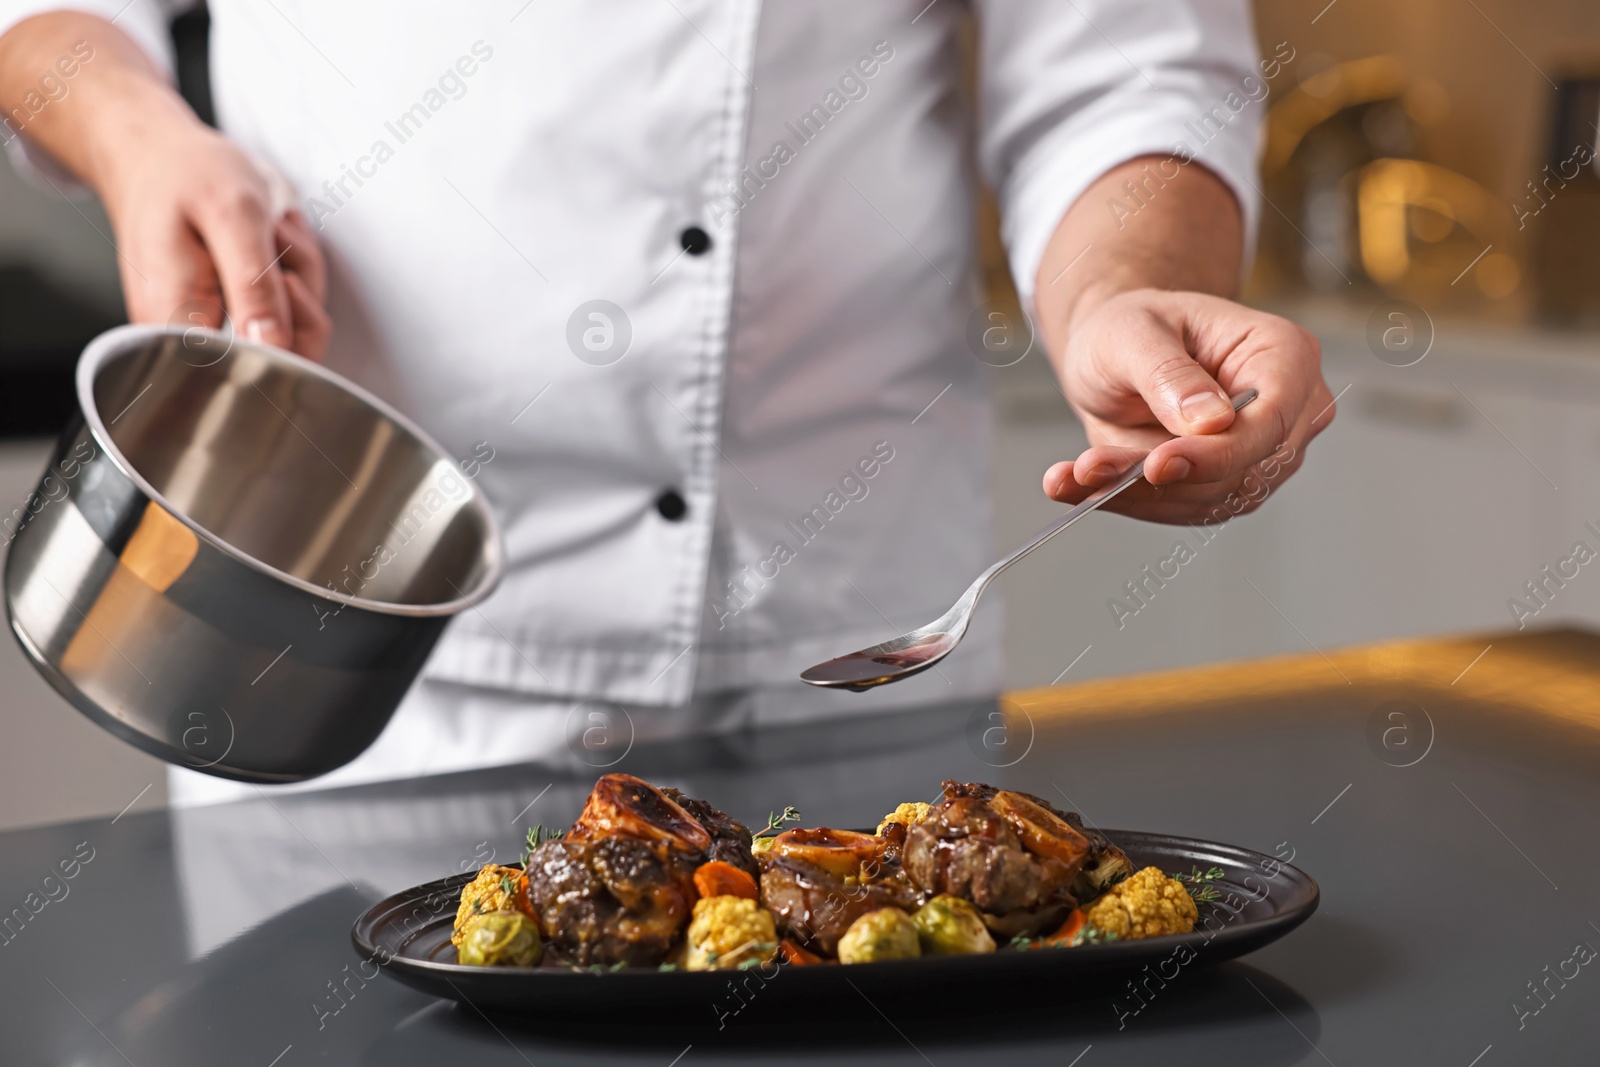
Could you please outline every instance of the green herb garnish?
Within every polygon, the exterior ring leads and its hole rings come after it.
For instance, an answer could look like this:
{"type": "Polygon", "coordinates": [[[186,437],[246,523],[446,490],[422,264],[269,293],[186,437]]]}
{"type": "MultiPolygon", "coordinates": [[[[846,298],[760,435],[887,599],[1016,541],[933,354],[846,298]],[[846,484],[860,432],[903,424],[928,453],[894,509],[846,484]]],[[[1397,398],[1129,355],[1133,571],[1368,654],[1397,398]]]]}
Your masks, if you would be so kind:
{"type": "Polygon", "coordinates": [[[1071,947],[1088,944],[1106,943],[1119,940],[1119,936],[1112,932],[1102,931],[1094,927],[1086,925],[1075,934],[1070,943],[1071,947]]]}
{"type": "Polygon", "coordinates": [[[1086,944],[1108,943],[1120,939],[1115,933],[1102,931],[1086,924],[1068,941],[1064,941],[1050,937],[1029,938],[1022,936],[1015,936],[1009,943],[1010,948],[1021,951],[1044,949],[1077,947],[1086,944]]]}
{"type": "Polygon", "coordinates": [[[550,829],[545,827],[541,824],[537,824],[526,831],[525,847],[521,856],[520,862],[525,870],[533,852],[544,842],[558,840],[564,836],[566,830],[550,829]]]}
{"type": "Polygon", "coordinates": [[[1188,874],[1179,873],[1174,876],[1176,880],[1183,884],[1188,891],[1192,899],[1198,903],[1207,903],[1217,901],[1221,894],[1217,887],[1211,884],[1225,877],[1226,873],[1221,867],[1213,867],[1202,873],[1197,866],[1188,874]]]}
{"type": "Polygon", "coordinates": [[[754,833],[751,838],[758,838],[779,830],[786,822],[796,822],[800,820],[801,814],[799,810],[792,806],[786,806],[781,813],[770,813],[766,827],[754,833]]]}

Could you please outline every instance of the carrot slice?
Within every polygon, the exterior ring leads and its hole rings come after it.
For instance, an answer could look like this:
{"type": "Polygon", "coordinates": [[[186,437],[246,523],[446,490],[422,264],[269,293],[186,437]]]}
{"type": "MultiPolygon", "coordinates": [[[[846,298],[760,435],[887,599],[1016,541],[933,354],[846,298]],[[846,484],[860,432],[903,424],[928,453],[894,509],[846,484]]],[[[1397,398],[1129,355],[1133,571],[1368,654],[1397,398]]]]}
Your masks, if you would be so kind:
{"type": "Polygon", "coordinates": [[[755,901],[759,901],[759,890],[754,880],[748,873],[723,861],[710,861],[698,867],[693,876],[695,886],[702,898],[726,895],[736,896],[755,901]]]}
{"type": "Polygon", "coordinates": [[[1073,938],[1082,930],[1086,923],[1086,917],[1084,911],[1080,908],[1075,908],[1059,928],[1043,940],[1053,943],[1070,944],[1073,938]]]}
{"type": "Polygon", "coordinates": [[[787,939],[781,939],[779,943],[779,950],[786,963],[793,965],[808,965],[819,964],[823,962],[820,957],[804,948],[794,941],[787,939]]]}
{"type": "Polygon", "coordinates": [[[534,921],[543,934],[543,925],[530,897],[529,888],[529,876],[525,869],[516,877],[512,899],[513,907],[534,921]]]}

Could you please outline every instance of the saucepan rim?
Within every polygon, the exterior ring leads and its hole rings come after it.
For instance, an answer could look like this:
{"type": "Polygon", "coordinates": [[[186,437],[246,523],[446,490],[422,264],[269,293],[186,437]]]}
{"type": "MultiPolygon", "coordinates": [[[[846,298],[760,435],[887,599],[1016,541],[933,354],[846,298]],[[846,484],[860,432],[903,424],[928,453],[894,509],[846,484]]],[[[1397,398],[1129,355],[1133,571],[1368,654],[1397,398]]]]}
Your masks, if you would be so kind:
{"type": "Polygon", "coordinates": [[[455,615],[485,599],[499,583],[504,569],[503,547],[497,522],[481,490],[469,484],[470,504],[483,517],[486,542],[482,549],[487,566],[474,587],[455,599],[427,604],[406,604],[357,596],[315,584],[258,559],[205,528],[173,504],[140,473],[115,444],[94,399],[94,382],[106,362],[162,337],[182,336],[195,331],[232,345],[244,344],[292,373],[317,377],[363,402],[413,436],[439,459],[451,460],[451,454],[417,424],[371,392],[316,363],[271,346],[243,340],[216,330],[187,326],[121,325],[98,336],[85,349],[76,367],[75,382],[79,411],[91,435],[122,475],[132,481],[146,497],[155,502],[211,546],[245,566],[319,598],[386,615],[426,618],[455,615]]]}

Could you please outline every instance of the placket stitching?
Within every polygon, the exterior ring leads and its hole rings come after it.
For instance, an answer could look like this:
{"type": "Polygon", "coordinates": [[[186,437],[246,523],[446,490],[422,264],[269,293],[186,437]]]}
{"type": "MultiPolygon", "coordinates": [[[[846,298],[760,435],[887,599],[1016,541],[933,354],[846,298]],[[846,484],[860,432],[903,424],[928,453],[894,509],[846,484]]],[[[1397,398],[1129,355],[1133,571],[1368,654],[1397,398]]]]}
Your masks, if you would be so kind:
{"type": "MultiPolygon", "coordinates": [[[[715,524],[719,454],[714,443],[719,440],[738,245],[739,220],[736,216],[727,232],[725,254],[715,260],[705,289],[712,297],[705,319],[704,341],[694,377],[699,394],[690,415],[701,434],[690,430],[695,459],[690,478],[698,496],[704,491],[705,515],[697,521],[694,536],[688,538],[689,564],[681,569],[679,590],[673,598],[677,607],[679,640],[693,644],[699,636],[701,611],[696,585],[702,594],[709,579],[709,556],[715,524]]],[[[718,138],[716,176],[737,181],[745,141],[751,86],[730,65],[722,109],[723,127],[718,138]]],[[[759,24],[760,3],[753,0],[730,0],[736,40],[729,56],[753,77],[756,30],[759,24]]],[[[678,696],[688,696],[698,655],[692,647],[675,670],[688,668],[689,683],[668,687],[678,696]]],[[[701,189],[702,203],[716,190],[701,189]]]]}

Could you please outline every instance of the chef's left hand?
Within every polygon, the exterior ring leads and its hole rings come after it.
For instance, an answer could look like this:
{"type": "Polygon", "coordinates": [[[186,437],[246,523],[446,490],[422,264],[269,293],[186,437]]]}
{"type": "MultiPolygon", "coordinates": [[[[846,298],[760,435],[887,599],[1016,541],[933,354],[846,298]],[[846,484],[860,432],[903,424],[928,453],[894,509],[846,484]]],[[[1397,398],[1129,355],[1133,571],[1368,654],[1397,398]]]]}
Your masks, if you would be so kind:
{"type": "Polygon", "coordinates": [[[1151,521],[1185,523],[1240,514],[1254,509],[1302,463],[1307,443],[1333,420],[1333,397],[1321,374],[1319,342],[1308,331],[1285,319],[1204,293],[1135,288],[1110,297],[1085,312],[1073,325],[1058,368],[1064,392],[1086,427],[1091,447],[1074,460],[1054,464],[1044,475],[1044,491],[1058,502],[1077,503],[1144,458],[1146,478],[1106,505],[1108,509],[1151,521]],[[1252,387],[1259,398],[1235,414],[1227,397],[1252,387]]]}

